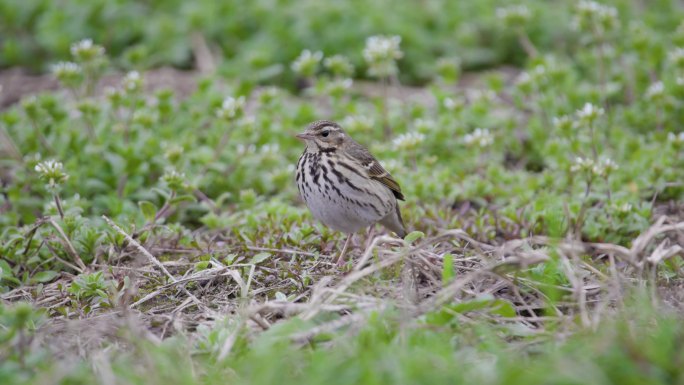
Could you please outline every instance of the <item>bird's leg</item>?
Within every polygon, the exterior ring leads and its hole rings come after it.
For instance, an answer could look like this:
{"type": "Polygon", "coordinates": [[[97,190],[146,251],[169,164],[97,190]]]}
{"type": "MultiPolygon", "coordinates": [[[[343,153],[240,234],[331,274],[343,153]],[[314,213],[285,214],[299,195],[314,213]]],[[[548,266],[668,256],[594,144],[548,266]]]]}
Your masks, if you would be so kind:
{"type": "Polygon", "coordinates": [[[353,233],[350,233],[347,238],[345,242],[342,250],[337,260],[336,265],[341,266],[346,262],[345,255],[350,242],[353,236],[353,233]]]}
{"type": "Polygon", "coordinates": [[[367,250],[371,243],[375,232],[375,225],[370,225],[366,234],[366,240],[364,246],[364,251],[367,250]]]}

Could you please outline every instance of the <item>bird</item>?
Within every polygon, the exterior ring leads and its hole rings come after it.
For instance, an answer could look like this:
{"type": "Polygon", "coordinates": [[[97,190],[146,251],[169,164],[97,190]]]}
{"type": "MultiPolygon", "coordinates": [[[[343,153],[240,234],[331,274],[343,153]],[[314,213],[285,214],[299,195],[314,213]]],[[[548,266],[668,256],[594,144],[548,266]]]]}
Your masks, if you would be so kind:
{"type": "Polygon", "coordinates": [[[345,263],[344,257],[353,234],[366,227],[379,223],[395,233],[403,239],[406,235],[406,227],[401,215],[398,200],[404,200],[404,196],[398,183],[370,152],[367,148],[357,142],[348,135],[338,123],[328,120],[318,120],[309,124],[303,132],[296,135],[307,146],[297,162],[295,180],[301,197],[315,218],[329,228],[348,234],[337,261],[338,266],[345,263]]]}

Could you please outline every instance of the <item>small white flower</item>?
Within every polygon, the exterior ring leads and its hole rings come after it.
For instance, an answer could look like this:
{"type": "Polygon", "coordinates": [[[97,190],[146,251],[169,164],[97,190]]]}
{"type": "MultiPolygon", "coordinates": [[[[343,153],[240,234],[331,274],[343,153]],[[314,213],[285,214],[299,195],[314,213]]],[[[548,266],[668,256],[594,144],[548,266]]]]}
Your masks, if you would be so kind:
{"type": "Polygon", "coordinates": [[[663,97],[665,90],[664,85],[662,81],[658,81],[650,85],[646,92],[646,98],[653,100],[659,99],[663,97]]]}
{"type": "Polygon", "coordinates": [[[398,70],[396,64],[396,60],[403,58],[403,53],[400,48],[401,36],[382,36],[378,35],[367,38],[365,47],[363,51],[363,56],[369,67],[369,74],[373,76],[382,77],[390,76],[396,74],[398,70]]]}
{"type": "Polygon", "coordinates": [[[488,129],[476,128],[472,133],[468,134],[463,137],[463,141],[466,145],[471,146],[475,146],[483,148],[489,146],[493,144],[494,138],[488,129]]]}
{"type": "Polygon", "coordinates": [[[54,75],[58,78],[65,76],[69,76],[78,75],[82,72],[81,66],[76,63],[70,62],[60,62],[51,66],[51,70],[54,75]]]}
{"type": "Polygon", "coordinates": [[[374,119],[372,117],[364,115],[355,115],[353,116],[347,116],[342,120],[341,125],[347,130],[351,132],[360,131],[369,131],[374,127],[375,123],[374,119]]]}
{"type": "Polygon", "coordinates": [[[603,108],[595,106],[591,103],[586,103],[581,110],[577,110],[577,117],[581,120],[589,124],[593,123],[598,117],[602,116],[606,112],[603,108]]]}
{"type": "Polygon", "coordinates": [[[398,150],[406,150],[413,149],[419,146],[425,139],[425,135],[421,133],[417,132],[410,132],[399,135],[393,141],[394,147],[398,150]]]}
{"type": "Polygon", "coordinates": [[[414,126],[418,132],[425,132],[433,130],[436,128],[436,122],[431,119],[427,119],[419,118],[414,121],[414,126]]]}
{"type": "Polygon", "coordinates": [[[617,163],[612,160],[612,159],[607,157],[603,157],[600,161],[600,164],[605,174],[608,174],[618,169],[619,169],[619,167],[617,163]]]}
{"type": "Polygon", "coordinates": [[[323,58],[323,53],[320,51],[312,52],[309,50],[304,50],[295,60],[291,65],[291,69],[299,75],[307,77],[311,77],[315,75],[318,69],[319,64],[323,58]]]}
{"type": "Polygon", "coordinates": [[[529,21],[531,17],[531,13],[529,9],[526,5],[515,5],[503,8],[497,8],[496,13],[497,18],[501,20],[506,26],[511,27],[522,27],[529,21]]]}
{"type": "Polygon", "coordinates": [[[63,163],[53,160],[48,160],[39,163],[35,166],[34,170],[39,173],[40,178],[47,181],[48,188],[54,189],[56,188],[67,180],[69,176],[63,170],[63,163]]]}
{"type": "Polygon", "coordinates": [[[354,73],[354,67],[350,60],[346,57],[341,55],[335,55],[325,59],[323,63],[326,69],[330,71],[337,77],[351,77],[354,73]]]}
{"type": "Polygon", "coordinates": [[[488,89],[482,90],[478,89],[470,90],[468,97],[471,103],[484,102],[486,103],[495,101],[497,97],[496,92],[488,89]]]}
{"type": "Polygon", "coordinates": [[[603,34],[608,31],[616,28],[619,22],[617,8],[601,4],[594,1],[580,1],[576,8],[576,14],[572,24],[575,29],[595,34],[603,34]]]}
{"type": "Polygon", "coordinates": [[[451,111],[455,110],[458,105],[457,104],[455,100],[449,97],[448,97],[444,99],[443,104],[446,109],[451,111]]]}
{"type": "Polygon", "coordinates": [[[351,88],[353,84],[353,80],[350,78],[337,78],[332,80],[327,84],[326,89],[329,94],[333,95],[337,95],[342,94],[347,90],[351,88]]]}
{"type": "Polygon", "coordinates": [[[684,144],[684,131],[681,132],[677,134],[670,132],[668,135],[668,139],[671,143],[681,145],[679,144],[684,144]]]}
{"type": "Polygon", "coordinates": [[[571,172],[574,172],[589,171],[593,170],[595,166],[595,162],[590,158],[588,158],[580,157],[579,156],[574,159],[573,163],[570,168],[571,172]]]}
{"type": "Polygon", "coordinates": [[[556,117],[555,116],[552,120],[554,127],[562,131],[568,131],[571,129],[575,128],[575,123],[569,116],[565,115],[562,116],[556,117]]]}
{"type": "Polygon", "coordinates": [[[241,96],[237,98],[232,97],[228,97],[223,100],[221,107],[216,110],[216,116],[221,119],[231,120],[236,118],[240,116],[244,110],[245,100],[244,96],[241,96]]]}
{"type": "Polygon", "coordinates": [[[633,205],[629,203],[625,203],[617,205],[613,205],[613,209],[618,212],[623,213],[628,213],[632,211],[633,209],[633,205]]]}
{"type": "Polygon", "coordinates": [[[82,61],[86,61],[97,57],[103,55],[105,51],[103,47],[93,43],[92,39],[87,38],[80,41],[72,44],[70,48],[70,52],[75,59],[82,61]]]}
{"type": "Polygon", "coordinates": [[[266,144],[262,146],[260,150],[262,154],[270,155],[274,155],[278,153],[279,151],[279,146],[276,142],[275,144],[266,144]]]}
{"type": "Polygon", "coordinates": [[[167,169],[164,175],[160,179],[166,183],[170,189],[175,190],[179,190],[183,189],[187,186],[186,181],[186,177],[185,173],[177,171],[176,169],[167,169]]]}
{"type": "Polygon", "coordinates": [[[128,92],[136,92],[141,88],[142,84],[142,79],[140,73],[137,71],[129,71],[125,76],[122,81],[122,85],[124,89],[128,92]]]}
{"type": "Polygon", "coordinates": [[[684,66],[684,48],[680,47],[675,47],[674,50],[668,53],[668,59],[675,67],[679,68],[683,68],[684,66]]]}

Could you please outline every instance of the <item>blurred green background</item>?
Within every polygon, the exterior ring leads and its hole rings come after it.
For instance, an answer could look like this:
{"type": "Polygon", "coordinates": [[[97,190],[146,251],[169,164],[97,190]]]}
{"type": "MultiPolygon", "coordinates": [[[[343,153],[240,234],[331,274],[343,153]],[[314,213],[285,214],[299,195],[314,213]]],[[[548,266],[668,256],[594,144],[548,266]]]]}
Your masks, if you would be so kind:
{"type": "MultiPolygon", "coordinates": [[[[258,81],[292,82],[288,64],[304,49],[320,50],[327,55],[337,53],[349,56],[359,70],[358,75],[365,74],[361,51],[366,37],[378,34],[402,35],[402,47],[406,54],[399,67],[403,82],[414,84],[424,83],[433,76],[436,58],[458,56],[466,70],[488,68],[508,64],[519,66],[525,63],[525,55],[517,43],[516,35],[502,26],[494,11],[498,7],[512,4],[504,0],[455,1],[445,0],[345,0],[339,1],[293,0],[213,1],[152,0],[142,1],[120,0],[5,0],[0,3],[0,67],[25,66],[37,71],[45,71],[51,62],[69,59],[69,47],[74,42],[88,37],[105,47],[118,66],[128,69],[140,69],[168,65],[184,68],[193,68],[193,39],[202,36],[213,53],[221,59],[220,72],[229,75],[249,76],[258,81]]],[[[524,2],[532,12],[543,17],[533,17],[525,28],[540,51],[573,52],[579,43],[576,35],[570,31],[569,11],[576,1],[529,0],[524,2]]],[[[626,26],[636,16],[656,32],[665,33],[674,30],[680,21],[680,2],[673,0],[611,0],[603,3],[616,6],[626,26]]]]}

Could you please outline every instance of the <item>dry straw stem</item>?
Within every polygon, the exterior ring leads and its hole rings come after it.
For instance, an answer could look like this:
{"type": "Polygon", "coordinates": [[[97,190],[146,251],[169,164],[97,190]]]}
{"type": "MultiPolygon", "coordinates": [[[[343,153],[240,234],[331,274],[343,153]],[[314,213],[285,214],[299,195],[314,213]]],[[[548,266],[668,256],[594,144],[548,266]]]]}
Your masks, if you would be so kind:
{"type": "MultiPolygon", "coordinates": [[[[165,268],[163,264],[150,253],[141,245],[110,219],[106,216],[103,215],[102,217],[106,222],[109,225],[117,232],[124,236],[124,238],[144,255],[148,258],[148,260],[158,267],[173,283],[177,282],[176,278],[165,268]]],[[[185,292],[199,308],[206,309],[206,306],[200,301],[191,293],[183,286],[181,286],[181,290],[185,292]]]]}

